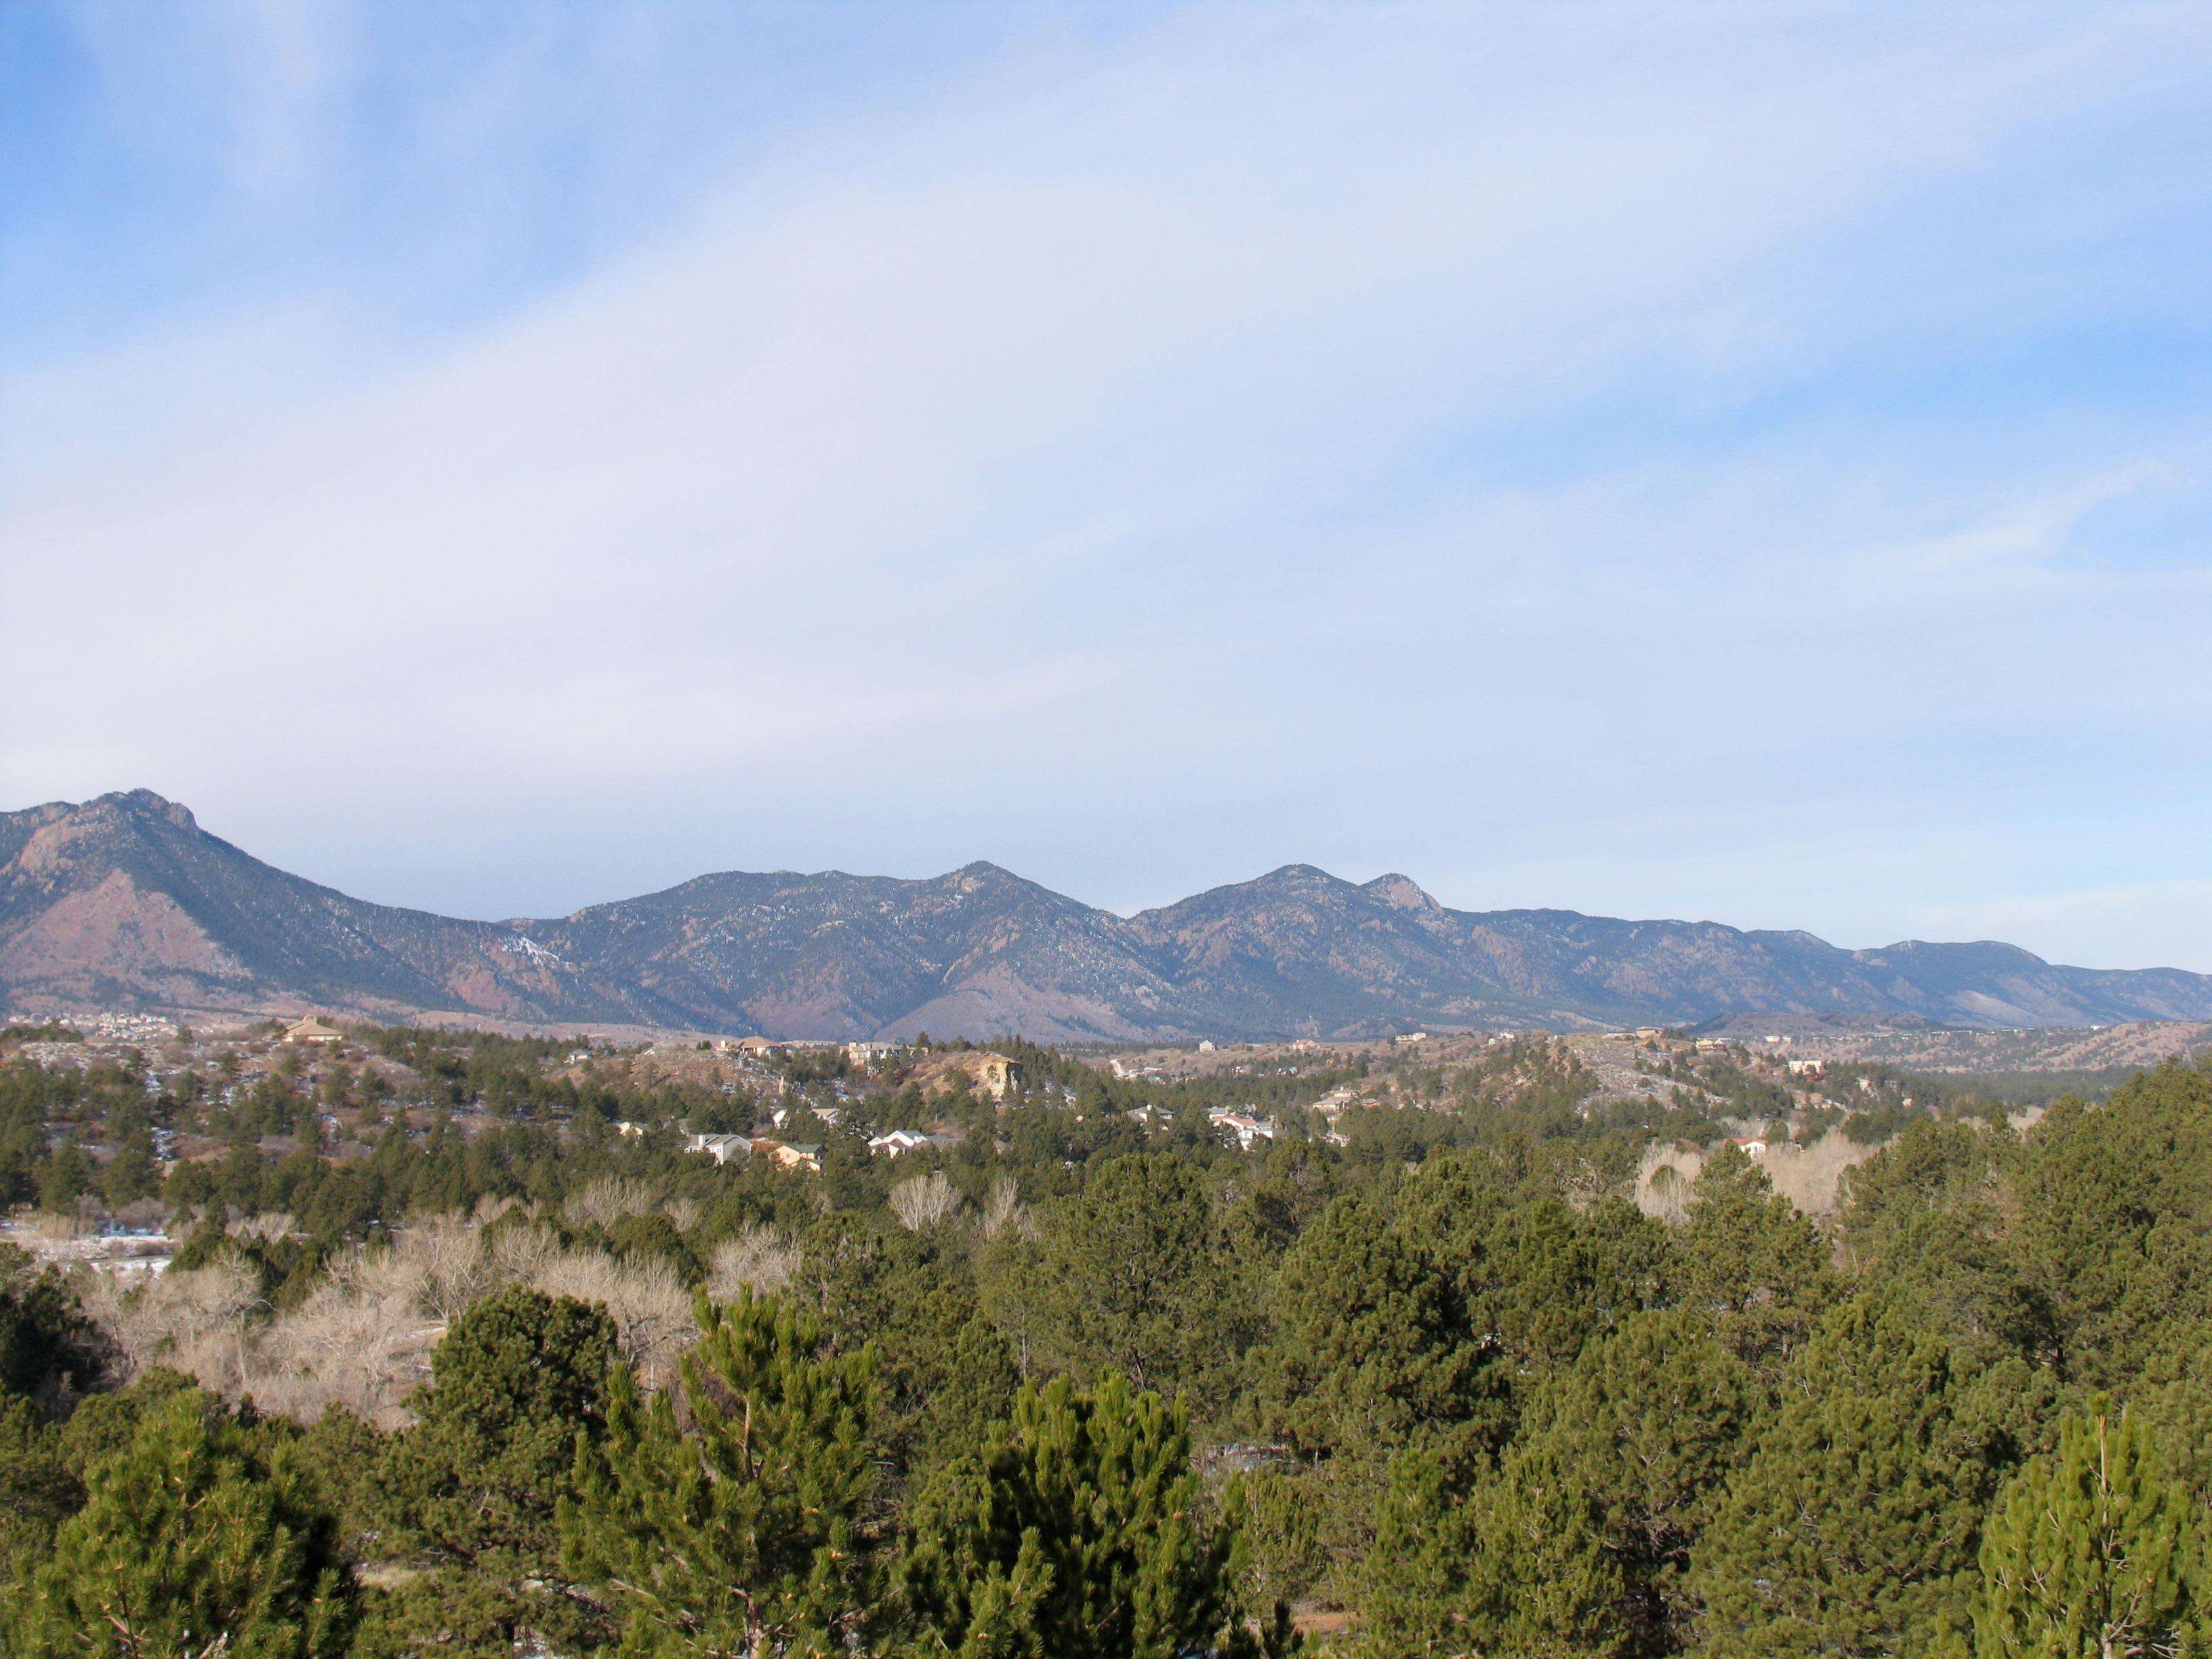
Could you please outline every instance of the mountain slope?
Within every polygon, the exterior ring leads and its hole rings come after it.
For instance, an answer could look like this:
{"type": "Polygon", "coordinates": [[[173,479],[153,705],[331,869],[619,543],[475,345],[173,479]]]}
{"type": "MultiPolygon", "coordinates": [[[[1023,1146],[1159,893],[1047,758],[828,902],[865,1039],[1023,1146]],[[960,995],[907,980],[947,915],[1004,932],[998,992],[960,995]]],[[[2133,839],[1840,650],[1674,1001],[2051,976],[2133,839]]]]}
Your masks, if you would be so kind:
{"type": "Polygon", "coordinates": [[[1184,1000],[1132,941],[1125,921],[981,862],[921,882],[828,873],[712,874],[646,897],[589,908],[563,920],[520,923],[563,955],[623,975],[687,1011],[699,1026],[766,1030],[793,1036],[910,1036],[918,1030],[984,1035],[1012,1029],[1049,1040],[1133,1039],[1183,1030],[1184,1000]]]}
{"type": "Polygon", "coordinates": [[[1844,1015],[1990,1027],[2212,1018],[2212,977],[2169,969],[2124,972],[2057,967],[2008,945],[1906,943],[1874,951],[1843,951],[1804,933],[1747,932],[1712,923],[1609,919],[1559,910],[1452,911],[1398,874],[1358,885],[1299,865],[1123,919],[982,863],[915,882],[841,873],[720,873],[559,918],[489,924],[371,904],[275,869],[200,830],[186,809],[143,791],[0,814],[0,994],[20,1013],[116,1008],[280,1012],[313,1006],[392,1018],[433,1012],[552,1024],[621,1024],[802,1036],[1024,1034],[1047,1040],[1361,1035],[1425,1024],[1552,1026],[1704,1022],[1745,1013],[1844,1015]]]}
{"type": "Polygon", "coordinates": [[[608,982],[509,928],[367,903],[275,869],[200,830],[187,809],[142,790],[73,806],[58,804],[0,817],[0,983],[20,1006],[148,1007],[278,1012],[319,1005],[391,1015],[450,1010],[519,1019],[670,1022],[672,1011],[626,984],[608,982]]]}

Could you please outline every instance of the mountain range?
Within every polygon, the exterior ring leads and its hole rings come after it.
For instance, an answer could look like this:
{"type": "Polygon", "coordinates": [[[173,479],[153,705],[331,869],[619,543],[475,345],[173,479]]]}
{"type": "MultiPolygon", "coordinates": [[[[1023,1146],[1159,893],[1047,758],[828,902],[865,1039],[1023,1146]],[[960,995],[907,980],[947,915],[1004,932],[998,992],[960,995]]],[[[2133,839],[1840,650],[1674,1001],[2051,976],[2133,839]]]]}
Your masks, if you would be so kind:
{"type": "Polygon", "coordinates": [[[2212,1019],[2212,977],[2174,969],[2099,970],[2057,966],[2009,945],[1904,943],[1877,950],[1844,951],[1802,932],[1744,931],[1710,922],[1615,920],[1559,910],[1454,911],[1399,874],[1357,884],[1300,865],[1127,917],[1085,905],[985,862],[921,881],[825,872],[720,873],[558,918],[474,921],[364,902],[277,869],[200,829],[186,808],[142,790],[0,814],[0,1000],[17,1016],[108,1010],[222,1013],[322,1010],[386,1019],[471,1019],[566,1028],[611,1025],[802,1037],[1024,1035],[1047,1041],[1376,1036],[1418,1025],[1576,1029],[1643,1023],[1698,1025],[1743,1016],[1808,1016],[1971,1027],[2078,1026],[2138,1019],[2212,1019]]]}

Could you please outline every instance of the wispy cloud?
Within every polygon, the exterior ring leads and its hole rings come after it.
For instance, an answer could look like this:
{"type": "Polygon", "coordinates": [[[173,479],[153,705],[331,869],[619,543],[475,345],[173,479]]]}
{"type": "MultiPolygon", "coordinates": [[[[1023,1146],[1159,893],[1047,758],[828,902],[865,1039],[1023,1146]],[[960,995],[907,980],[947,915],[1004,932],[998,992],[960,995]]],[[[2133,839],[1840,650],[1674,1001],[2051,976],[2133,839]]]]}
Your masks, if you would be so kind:
{"type": "MultiPolygon", "coordinates": [[[[1101,900],[1133,905],[1292,857],[1425,875],[1453,902],[1545,901],[1906,932],[1940,878],[1996,903],[2045,873],[1995,854],[1965,870],[1911,848],[2032,838],[2061,801],[2142,787],[2148,756],[2197,743],[2211,713],[2203,421],[2177,389],[2209,366],[2202,301],[2163,274],[2205,262],[2203,170],[2137,164],[2136,144],[2212,163],[2204,18],[2188,12],[1202,8],[1131,26],[1007,27],[872,94],[764,131],[714,114],[710,74],[669,59],[687,12],[607,10],[604,33],[511,33],[476,43],[483,76],[416,86],[361,127],[390,69],[370,13],[337,11],[302,34],[246,31],[276,87],[234,139],[246,195],[328,184],[372,131],[405,160],[361,200],[433,204],[380,258],[266,277],[228,313],[209,295],[0,386],[39,462],[12,468],[0,641],[0,770],[18,798],[149,782],[329,879],[383,872],[390,896],[506,914],[605,896],[694,863],[930,868],[988,854],[1101,900]],[[636,189],[685,204],[488,298],[410,310],[404,288],[479,234],[468,205],[433,178],[492,157],[500,234],[636,189]],[[521,118],[605,75],[690,106],[653,118],[692,147],[652,145],[562,171],[563,128],[521,118]],[[586,878],[472,850],[551,825],[626,854],[586,878]],[[1806,823],[1854,827],[1829,870],[1804,859],[1806,823]]],[[[2134,859],[2124,823],[2079,848],[2084,873],[2134,859]]],[[[2172,955],[2189,942],[2139,918],[2114,950],[2172,955]]],[[[715,36],[732,74],[790,43],[715,36]]]]}

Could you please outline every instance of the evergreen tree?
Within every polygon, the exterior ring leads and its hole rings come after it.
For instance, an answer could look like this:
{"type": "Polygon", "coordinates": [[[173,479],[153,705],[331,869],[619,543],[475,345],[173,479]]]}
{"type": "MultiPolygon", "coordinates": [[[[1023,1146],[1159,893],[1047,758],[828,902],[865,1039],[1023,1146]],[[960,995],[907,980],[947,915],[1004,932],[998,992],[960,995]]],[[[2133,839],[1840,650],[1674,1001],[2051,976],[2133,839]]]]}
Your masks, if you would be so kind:
{"type": "Polygon", "coordinates": [[[1224,1252],[1206,1182],[1190,1162],[1168,1154],[1133,1154],[1108,1159],[1096,1169],[1083,1190],[1046,1212],[1034,1250],[1000,1279],[1002,1295],[1025,1306],[1015,1321],[1030,1333],[1037,1361],[1085,1379],[1117,1370],[1141,1386],[1170,1392],[1200,1386],[1237,1348],[1243,1313],[1233,1293],[1236,1280],[1224,1252]]]}
{"type": "Polygon", "coordinates": [[[1398,1470],[1368,1571],[1364,1641],[1375,1654],[1454,1653],[1471,1641],[1483,1652],[1634,1656],[1678,1652],[1689,1644],[1696,1604],[1684,1585],[1692,1552],[1731,1473],[1759,1400],[1746,1367],[1712,1338],[1701,1313],[1678,1311],[1639,1316],[1600,1342],[1531,1401],[1528,1431],[1467,1502],[1458,1502],[1435,1474],[1412,1463],[1398,1470]]]}
{"type": "Polygon", "coordinates": [[[617,1354],[616,1333],[604,1311],[515,1285],[478,1303],[459,1316],[432,1355],[433,1381],[410,1402],[419,1420],[392,1440],[376,1466],[363,1504],[384,1548],[422,1571],[375,1611],[367,1644],[372,1650],[408,1650],[425,1632],[441,1632],[441,1651],[507,1655],[527,1638],[572,1649],[595,1633],[589,1604],[562,1593],[555,1521],[559,1500],[571,1492],[578,1437],[595,1441],[605,1429],[605,1376],[617,1354]]]}
{"type": "Polygon", "coordinates": [[[29,1397],[51,1416],[60,1413],[75,1396],[97,1382],[100,1369],[98,1338],[71,1292],[53,1268],[39,1269],[27,1252],[11,1243],[0,1243],[0,1399],[10,1394],[29,1397]]]}
{"type": "Polygon", "coordinates": [[[1926,1651],[1965,1627],[1982,1516],[1998,1486],[2021,1457],[2048,1384],[2017,1358],[1989,1368],[1917,1326],[1910,1298],[1861,1297],[1833,1310],[1784,1376],[1781,1408],[1755,1429],[1751,1447],[1698,1550],[1689,1582],[1703,1603],[1704,1650],[1717,1659],[1856,1658],[1926,1651]]]}
{"type": "Polygon", "coordinates": [[[1018,1394],[1011,1420],[995,1425],[980,1461],[946,1471],[919,1502],[900,1576],[906,1603],[921,1632],[917,1651],[976,1659],[1177,1659],[1194,1653],[1256,1654],[1261,1639],[1243,1626],[1234,1588],[1243,1556],[1236,1521],[1207,1529],[1198,1480],[1191,1467],[1188,1413],[1110,1374],[1085,1393],[1064,1377],[1018,1394]]]}
{"type": "Polygon", "coordinates": [[[820,1324],[776,1300],[746,1297],[726,1308],[700,1303],[701,1341],[681,1362],[682,1421],[669,1392],[645,1400],[629,1368],[617,1365],[611,1380],[605,1440],[578,1452],[575,1497],[560,1502],[564,1562],[618,1617],[624,1654],[646,1656],[778,1654],[787,1659],[826,1659],[866,1637],[877,1617],[878,1570],[873,1538],[872,1355],[825,1356],[820,1324]]]}
{"type": "Polygon", "coordinates": [[[2197,1632],[2203,1562],[2185,1492],[2160,1471],[2148,1426],[2135,1416],[2118,1416],[2100,1399],[2085,1417],[2070,1416],[2062,1424],[2057,1455],[2035,1458],[2013,1479],[1990,1521],[1980,1552],[1982,1582],[1973,1606],[1976,1659],[2127,1659],[2185,1653],[2197,1632]]]}
{"type": "Polygon", "coordinates": [[[1493,1356],[1468,1341],[1456,1288],[1419,1239],[1395,1225],[1395,1213],[1383,1200],[1352,1196],[1333,1202],[1285,1258],[1274,1297],[1275,1335],[1257,1368],[1269,1426],[1304,1457],[1374,1456],[1479,1419],[1496,1417],[1504,1384],[1494,1373],[1493,1356]]]}
{"type": "Polygon", "coordinates": [[[2138,1075],[2100,1106],[2073,1100],[2059,1102],[2030,1133],[2010,1200],[2017,1213],[2013,1240],[2019,1269],[2049,1323],[2048,1360],[2076,1385],[2126,1387],[2176,1320],[2212,1320],[2212,1065],[2169,1064],[2138,1075]]]}
{"type": "Polygon", "coordinates": [[[1847,1175],[1848,1205],[1842,1218],[1842,1236],[1852,1267],[1862,1280],[1907,1288],[1917,1294],[1928,1320],[1956,1342],[1992,1359],[2011,1352],[2033,1358],[2052,1346],[2048,1312],[2023,1273],[2005,1230],[2005,1182],[2019,1164],[2021,1145],[2008,1127],[1974,1121],[1922,1121],[1909,1123],[1896,1142],[1847,1175]]]}
{"type": "Polygon", "coordinates": [[[42,1420],[27,1400],[0,1395],[0,1596],[47,1553],[55,1529],[82,1503],[83,1490],[62,1458],[58,1432],[42,1420]]]}
{"type": "Polygon", "coordinates": [[[1837,1291],[1827,1246],[1805,1216],[1786,1200],[1773,1194],[1766,1174],[1735,1147],[1723,1147],[1705,1166],[1696,1184],[1694,1205],[1677,1241],[1678,1287],[1685,1304],[1704,1309],[1714,1320],[1719,1334],[1740,1356],[1770,1371],[1785,1363],[1807,1338],[1815,1320],[1837,1291]]]}
{"type": "Polygon", "coordinates": [[[333,1517],[313,1504],[303,1482],[258,1444],[254,1432],[195,1391],[177,1392],[143,1418],[127,1449],[91,1471],[84,1507],[58,1529],[52,1550],[17,1600],[10,1651],[18,1659],[319,1659],[347,1651],[353,1607],[351,1582],[339,1555],[333,1517]]]}

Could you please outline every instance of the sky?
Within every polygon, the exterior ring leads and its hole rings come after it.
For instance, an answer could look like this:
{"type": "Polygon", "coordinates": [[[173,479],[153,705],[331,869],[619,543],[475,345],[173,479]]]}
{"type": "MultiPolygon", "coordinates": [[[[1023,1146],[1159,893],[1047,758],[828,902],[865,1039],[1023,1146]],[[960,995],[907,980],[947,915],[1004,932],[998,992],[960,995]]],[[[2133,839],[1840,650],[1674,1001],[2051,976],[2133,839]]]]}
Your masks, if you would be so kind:
{"type": "Polygon", "coordinates": [[[261,858],[368,898],[481,917],[552,915],[720,869],[830,868],[918,877],[981,859],[1125,912],[1298,861],[1357,879],[1401,870],[1455,908],[1539,906],[1811,930],[1843,945],[1999,937],[2087,966],[2212,968],[2212,15],[2203,5],[736,5],[11,2],[0,34],[0,808],[149,787],[261,858]]]}

